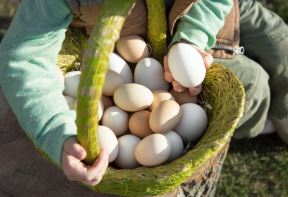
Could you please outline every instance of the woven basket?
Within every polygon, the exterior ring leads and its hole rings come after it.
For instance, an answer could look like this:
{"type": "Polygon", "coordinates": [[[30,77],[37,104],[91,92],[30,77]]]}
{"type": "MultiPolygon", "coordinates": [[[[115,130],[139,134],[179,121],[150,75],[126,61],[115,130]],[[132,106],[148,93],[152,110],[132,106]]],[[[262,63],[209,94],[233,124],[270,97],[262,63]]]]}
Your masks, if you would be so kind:
{"type": "MultiPolygon", "coordinates": [[[[219,64],[213,64],[207,71],[206,77],[203,84],[203,90],[200,96],[200,103],[205,109],[209,118],[209,125],[205,133],[195,146],[191,146],[183,156],[169,163],[159,166],[150,168],[146,167],[139,167],[135,169],[116,169],[110,166],[100,184],[90,188],[98,192],[124,196],[152,196],[165,194],[165,196],[204,196],[214,194],[216,184],[220,173],[221,167],[227,151],[231,137],[243,113],[245,93],[241,83],[230,70],[219,64]]],[[[79,69],[79,63],[81,59],[79,52],[83,46],[80,38],[84,38],[78,31],[75,35],[72,31],[68,31],[62,50],[59,55],[58,64],[63,71],[75,70],[79,69]]]]}

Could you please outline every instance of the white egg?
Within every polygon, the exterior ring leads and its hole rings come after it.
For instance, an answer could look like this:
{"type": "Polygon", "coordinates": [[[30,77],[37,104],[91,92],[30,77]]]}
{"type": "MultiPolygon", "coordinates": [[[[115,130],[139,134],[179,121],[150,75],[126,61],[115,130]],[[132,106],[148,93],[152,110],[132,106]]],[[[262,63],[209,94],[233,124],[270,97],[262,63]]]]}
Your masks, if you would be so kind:
{"type": "Polygon", "coordinates": [[[110,70],[108,70],[102,92],[104,96],[111,96],[113,95],[115,90],[121,85],[124,84],[124,80],[122,76],[120,74],[110,70]]]}
{"type": "Polygon", "coordinates": [[[115,160],[118,154],[118,142],[117,138],[114,133],[111,129],[105,126],[100,126],[102,125],[98,126],[98,132],[99,142],[101,149],[105,149],[109,155],[109,162],[111,162],[115,160]]]}
{"type": "Polygon", "coordinates": [[[141,139],[133,135],[124,135],[118,138],[118,142],[119,146],[118,155],[115,161],[118,167],[128,169],[135,168],[140,165],[139,164],[136,159],[134,155],[135,149],[137,145],[141,140],[141,139]]]}
{"type": "Polygon", "coordinates": [[[175,80],[179,82],[182,86],[187,87],[194,87],[200,85],[204,79],[206,74],[206,70],[202,56],[200,54],[192,45],[184,43],[177,43],[170,48],[168,55],[168,65],[172,75],[175,80]]]}
{"type": "Polygon", "coordinates": [[[75,99],[73,97],[69,96],[64,96],[68,105],[69,109],[71,110],[75,110],[75,99]]]}
{"type": "Polygon", "coordinates": [[[77,93],[80,80],[81,72],[82,71],[71,71],[73,72],[69,72],[64,75],[64,95],[70,96],[74,98],[77,98],[77,93]]]}
{"type": "Polygon", "coordinates": [[[151,90],[164,90],[168,91],[169,87],[169,84],[165,81],[164,76],[164,71],[163,67],[156,59],[150,58],[145,58],[143,59],[137,63],[134,73],[134,82],[145,86],[151,90]]]}
{"type": "Polygon", "coordinates": [[[104,106],[102,100],[100,100],[98,107],[98,121],[102,118],[104,109],[104,106]]]}
{"type": "Polygon", "coordinates": [[[116,106],[110,106],[112,107],[108,107],[104,112],[102,120],[102,124],[105,126],[109,127],[114,132],[116,136],[119,136],[123,134],[128,131],[128,126],[129,116],[127,112],[123,110],[116,106]]]}
{"type": "Polygon", "coordinates": [[[103,87],[103,95],[110,96],[112,96],[115,90],[122,84],[128,83],[132,83],[133,79],[132,72],[128,64],[118,55],[114,53],[111,53],[109,57],[108,71],[106,77],[105,83],[103,87]]]}
{"type": "Polygon", "coordinates": [[[183,142],[180,136],[174,131],[171,130],[165,133],[164,134],[168,140],[171,146],[171,151],[170,155],[168,159],[168,161],[171,161],[176,159],[182,155],[184,148],[183,142]]]}
{"type": "Polygon", "coordinates": [[[153,134],[146,137],[140,141],[136,147],[135,152],[135,157],[136,159],[141,165],[146,166],[150,166],[150,167],[162,164],[163,163],[169,158],[171,152],[171,148],[170,144],[165,136],[161,134],[153,134]]]}
{"type": "Polygon", "coordinates": [[[133,77],[132,72],[129,66],[123,58],[122,58],[118,55],[114,53],[111,53],[109,57],[109,70],[113,71],[120,74],[122,76],[124,83],[132,83],[133,81],[133,77]]]}
{"type": "Polygon", "coordinates": [[[182,112],[182,116],[179,122],[175,128],[174,130],[180,135],[184,143],[187,143],[191,141],[196,141],[204,132],[206,128],[208,123],[208,119],[206,113],[201,106],[198,105],[193,103],[187,103],[180,106],[182,112]]]}

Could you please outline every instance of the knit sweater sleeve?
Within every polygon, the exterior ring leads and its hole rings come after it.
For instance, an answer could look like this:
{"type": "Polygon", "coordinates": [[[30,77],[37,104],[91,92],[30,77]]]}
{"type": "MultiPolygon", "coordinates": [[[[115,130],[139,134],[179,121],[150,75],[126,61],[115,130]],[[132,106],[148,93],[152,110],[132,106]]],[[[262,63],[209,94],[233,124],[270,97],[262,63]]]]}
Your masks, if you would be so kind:
{"type": "Polygon", "coordinates": [[[187,14],[183,16],[180,20],[175,33],[173,36],[171,44],[178,42],[181,40],[185,40],[196,45],[202,49],[209,49],[215,44],[216,40],[216,36],[218,32],[224,24],[225,17],[226,17],[231,9],[233,4],[233,0],[199,0],[194,4],[187,14]]]}
{"type": "Polygon", "coordinates": [[[7,100],[18,120],[19,124],[39,149],[43,150],[56,164],[60,165],[63,142],[69,137],[76,134],[75,116],[75,112],[70,111],[62,94],[64,88],[57,73],[56,60],[64,38],[66,29],[72,19],[72,15],[64,0],[41,0],[37,1],[31,0],[22,0],[15,16],[0,46],[0,82],[2,90],[7,100]]]}

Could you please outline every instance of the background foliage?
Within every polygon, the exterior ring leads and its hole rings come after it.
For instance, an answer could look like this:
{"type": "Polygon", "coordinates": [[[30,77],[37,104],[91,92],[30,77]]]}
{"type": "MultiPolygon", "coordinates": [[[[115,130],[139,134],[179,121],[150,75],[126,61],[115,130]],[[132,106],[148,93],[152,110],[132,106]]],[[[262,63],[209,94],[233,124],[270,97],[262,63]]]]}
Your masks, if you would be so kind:
{"type": "Polygon", "coordinates": [[[274,11],[275,12],[280,16],[286,21],[287,24],[288,20],[288,1],[286,0],[259,0],[259,2],[260,2],[269,9],[274,11]]]}

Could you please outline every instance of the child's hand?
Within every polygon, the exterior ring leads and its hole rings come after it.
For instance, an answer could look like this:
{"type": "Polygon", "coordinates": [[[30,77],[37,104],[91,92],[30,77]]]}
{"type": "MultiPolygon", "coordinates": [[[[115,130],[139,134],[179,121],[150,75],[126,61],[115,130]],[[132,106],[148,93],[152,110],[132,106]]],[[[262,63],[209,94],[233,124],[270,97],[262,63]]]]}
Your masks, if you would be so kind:
{"type": "Polygon", "coordinates": [[[64,173],[69,180],[82,182],[88,185],[92,185],[93,186],[99,183],[105,173],[109,163],[108,161],[108,157],[109,157],[106,151],[102,150],[94,164],[90,166],[85,165],[82,161],[86,156],[86,152],[84,148],[78,143],[77,143],[75,138],[68,138],[64,144],[64,147],[62,155],[62,166],[61,166],[64,173]]]}
{"type": "MultiPolygon", "coordinates": [[[[185,89],[185,87],[181,86],[180,83],[174,80],[172,75],[169,69],[168,64],[168,58],[169,57],[165,56],[163,61],[165,74],[165,80],[168,82],[172,83],[173,89],[177,92],[183,92],[185,89]]],[[[195,46],[194,46],[196,50],[200,53],[202,57],[206,68],[207,68],[212,64],[213,60],[213,56],[205,51],[200,49],[195,46]]],[[[189,88],[189,93],[190,91],[191,96],[196,96],[201,92],[202,86],[203,85],[201,85],[191,88],[189,88]]]]}

